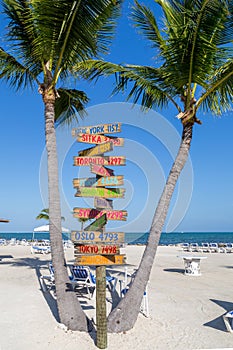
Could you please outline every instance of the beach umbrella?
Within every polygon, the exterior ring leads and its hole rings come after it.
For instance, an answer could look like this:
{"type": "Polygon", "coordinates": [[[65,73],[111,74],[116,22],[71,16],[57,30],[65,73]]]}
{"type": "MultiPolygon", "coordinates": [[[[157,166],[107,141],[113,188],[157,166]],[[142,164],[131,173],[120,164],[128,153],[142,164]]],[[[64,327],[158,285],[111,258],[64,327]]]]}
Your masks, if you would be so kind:
{"type": "MultiPolygon", "coordinates": [[[[33,241],[34,239],[34,235],[35,233],[39,233],[40,231],[40,233],[49,232],[49,225],[44,225],[34,228],[33,233],[33,241]]],[[[69,233],[70,231],[69,229],[62,227],[62,232],[65,233],[69,233]]]]}

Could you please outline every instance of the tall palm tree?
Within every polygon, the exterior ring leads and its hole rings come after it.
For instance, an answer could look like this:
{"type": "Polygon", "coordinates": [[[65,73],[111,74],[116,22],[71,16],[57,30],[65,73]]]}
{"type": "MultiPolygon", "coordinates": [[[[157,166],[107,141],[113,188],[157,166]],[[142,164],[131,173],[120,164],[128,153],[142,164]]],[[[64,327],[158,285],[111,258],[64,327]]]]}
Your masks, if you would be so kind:
{"type": "Polygon", "coordinates": [[[48,159],[48,168],[49,218],[52,261],[55,271],[56,292],[58,309],[61,323],[65,324],[69,329],[86,331],[88,327],[86,317],[75,295],[71,290],[65,262],[62,238],[60,200],[58,182],[58,170],[56,146],[55,122],[71,121],[75,111],[82,115],[84,105],[88,100],[86,95],[81,91],[63,88],[68,80],[72,82],[72,75],[71,71],[74,64],[102,53],[106,53],[115,28],[115,23],[120,9],[120,1],[112,0],[75,0],[71,1],[57,0],[2,0],[3,11],[8,21],[8,32],[4,40],[8,40],[6,47],[0,49],[0,78],[4,79],[17,89],[27,86],[32,87],[36,85],[44,103],[44,113],[46,144],[48,159]]]}
{"type": "Polygon", "coordinates": [[[174,189],[180,174],[188,158],[194,125],[202,123],[197,117],[197,113],[200,109],[219,114],[229,109],[232,102],[233,90],[233,62],[232,58],[233,18],[233,2],[222,0],[155,0],[162,10],[163,16],[163,22],[160,28],[152,10],[136,1],[132,15],[135,26],[150,42],[157,58],[156,66],[120,65],[92,60],[78,66],[85,73],[87,78],[94,79],[102,74],[107,75],[119,72],[115,92],[130,87],[128,98],[132,97],[135,103],[140,102],[144,108],[166,107],[173,104],[177,110],[177,117],[181,121],[183,129],[180,146],[177,156],[172,166],[153,218],[147,245],[135,278],[128,292],[108,318],[108,330],[114,332],[125,331],[133,327],[139,313],[140,305],[150,274],[160,237],[174,189]]]}

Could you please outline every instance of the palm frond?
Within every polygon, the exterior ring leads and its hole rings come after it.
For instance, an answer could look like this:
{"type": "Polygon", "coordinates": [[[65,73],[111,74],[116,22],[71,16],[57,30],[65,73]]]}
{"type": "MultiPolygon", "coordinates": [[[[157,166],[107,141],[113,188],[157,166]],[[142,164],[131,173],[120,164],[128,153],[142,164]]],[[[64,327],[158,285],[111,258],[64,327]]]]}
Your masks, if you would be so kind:
{"type": "Polygon", "coordinates": [[[77,113],[81,119],[84,117],[86,113],[85,108],[85,104],[87,104],[89,100],[86,94],[82,91],[77,90],[73,89],[68,89],[60,88],[57,90],[58,96],[55,102],[55,120],[57,125],[63,124],[64,123],[68,124],[72,124],[73,121],[77,121],[78,120],[77,113]]]}
{"type": "Polygon", "coordinates": [[[2,79],[9,83],[9,84],[17,90],[21,88],[22,87],[24,88],[29,85],[32,89],[33,87],[35,82],[38,83],[38,81],[36,75],[35,76],[32,69],[32,71],[26,67],[24,66],[19,62],[11,55],[7,53],[4,49],[0,47],[0,79],[2,79]]]}

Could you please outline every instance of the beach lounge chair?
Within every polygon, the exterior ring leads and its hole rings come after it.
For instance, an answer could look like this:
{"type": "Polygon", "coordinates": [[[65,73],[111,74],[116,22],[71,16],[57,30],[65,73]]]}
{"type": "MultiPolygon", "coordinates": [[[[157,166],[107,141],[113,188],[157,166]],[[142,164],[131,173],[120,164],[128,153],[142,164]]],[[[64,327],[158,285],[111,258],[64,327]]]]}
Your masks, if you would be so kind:
{"type": "Polygon", "coordinates": [[[193,252],[197,252],[202,250],[201,249],[199,245],[197,244],[199,243],[190,243],[189,251],[193,252]]]}
{"type": "Polygon", "coordinates": [[[201,251],[204,252],[210,252],[210,248],[209,243],[204,242],[204,243],[201,244],[201,251]]]}
{"type": "Polygon", "coordinates": [[[183,251],[189,251],[189,243],[182,243],[181,248],[182,246],[183,251]]]}
{"type": "MultiPolygon", "coordinates": [[[[128,275],[127,272],[127,267],[125,271],[125,276],[124,280],[119,280],[120,284],[120,289],[121,297],[123,298],[127,292],[130,286],[130,285],[135,277],[136,271],[131,275],[128,275]],[[127,284],[128,276],[130,277],[130,282],[128,283],[127,284]]],[[[148,293],[148,288],[146,285],[146,288],[144,292],[142,302],[140,307],[140,311],[145,317],[149,317],[149,312],[148,293]]]]}
{"type": "Polygon", "coordinates": [[[224,246],[226,253],[232,253],[233,251],[233,244],[231,243],[226,243],[225,248],[224,246]]]}
{"type": "MultiPolygon", "coordinates": [[[[74,288],[77,287],[81,287],[86,288],[87,293],[90,299],[93,299],[95,295],[96,287],[96,278],[94,274],[93,274],[88,266],[79,266],[71,265],[69,267],[71,274],[71,284],[72,282],[74,288]]],[[[117,280],[117,278],[115,277],[110,276],[106,276],[106,285],[112,292],[115,291],[117,280]],[[112,283],[112,288],[110,287],[111,285],[112,283]]]]}
{"type": "Polygon", "coordinates": [[[228,312],[224,315],[223,316],[223,320],[225,324],[226,328],[228,332],[233,333],[233,310],[228,312]]]}
{"type": "Polygon", "coordinates": [[[50,290],[55,287],[54,270],[52,264],[53,263],[49,263],[48,266],[50,275],[40,276],[40,281],[41,287],[44,293],[50,290]],[[47,284],[45,284],[45,279],[47,282],[47,284]]]}
{"type": "Polygon", "coordinates": [[[218,243],[211,243],[210,242],[209,247],[211,253],[216,252],[220,252],[220,248],[218,247],[218,243]]]}
{"type": "Polygon", "coordinates": [[[37,254],[35,253],[43,254],[47,254],[51,252],[51,250],[50,246],[38,245],[32,245],[31,248],[31,254],[37,254]]]}

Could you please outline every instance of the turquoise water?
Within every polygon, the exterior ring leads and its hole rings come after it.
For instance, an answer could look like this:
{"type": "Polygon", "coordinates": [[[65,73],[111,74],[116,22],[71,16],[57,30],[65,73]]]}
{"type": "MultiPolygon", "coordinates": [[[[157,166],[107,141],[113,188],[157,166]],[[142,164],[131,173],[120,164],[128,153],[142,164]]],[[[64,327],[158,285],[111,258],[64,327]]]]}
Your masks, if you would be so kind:
{"type": "MultiPolygon", "coordinates": [[[[162,233],[160,240],[160,245],[170,245],[187,242],[192,243],[197,242],[199,245],[203,242],[215,242],[220,243],[220,242],[224,243],[233,242],[233,232],[177,232],[173,233],[162,233]]],[[[148,237],[148,233],[125,233],[125,242],[129,244],[146,244],[148,237]]],[[[0,238],[3,238],[9,240],[12,238],[16,238],[18,240],[24,239],[31,240],[33,236],[33,232],[0,232],[0,238]]],[[[39,240],[43,239],[49,239],[49,233],[36,233],[34,238],[39,240]]],[[[63,234],[63,239],[65,240],[69,239],[69,234],[63,234]]]]}

